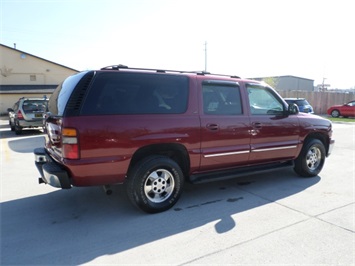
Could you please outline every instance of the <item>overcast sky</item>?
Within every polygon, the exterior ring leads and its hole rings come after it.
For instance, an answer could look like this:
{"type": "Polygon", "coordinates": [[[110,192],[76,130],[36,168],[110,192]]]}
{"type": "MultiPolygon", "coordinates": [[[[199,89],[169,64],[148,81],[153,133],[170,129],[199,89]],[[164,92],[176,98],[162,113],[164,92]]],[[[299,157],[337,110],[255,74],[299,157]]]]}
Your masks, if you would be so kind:
{"type": "Polygon", "coordinates": [[[355,2],[351,0],[243,0],[226,1],[192,0],[0,0],[0,43],[13,47],[15,42],[17,49],[78,70],[95,69],[114,64],[123,64],[133,67],[155,68],[179,70],[205,70],[205,42],[207,42],[207,71],[222,74],[231,74],[246,77],[257,77],[287,75],[292,75],[315,80],[315,85],[322,83],[323,79],[334,88],[346,89],[355,87],[355,23],[354,18],[355,2]]]}

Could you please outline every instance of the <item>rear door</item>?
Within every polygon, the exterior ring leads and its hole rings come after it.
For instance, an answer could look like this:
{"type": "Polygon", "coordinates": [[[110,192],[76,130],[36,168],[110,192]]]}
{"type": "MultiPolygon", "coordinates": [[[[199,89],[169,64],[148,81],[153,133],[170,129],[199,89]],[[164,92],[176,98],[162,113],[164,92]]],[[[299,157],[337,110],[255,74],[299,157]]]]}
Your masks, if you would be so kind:
{"type": "Polygon", "coordinates": [[[294,158],[296,155],[299,142],[299,137],[300,131],[298,117],[295,115],[285,115],[285,111],[286,107],[281,99],[274,90],[268,87],[257,84],[246,84],[250,109],[250,123],[251,127],[250,131],[251,137],[251,144],[250,163],[262,163],[294,158]]]}
{"type": "Polygon", "coordinates": [[[219,169],[237,166],[247,164],[249,157],[250,148],[249,119],[245,113],[245,109],[242,103],[242,96],[239,84],[235,82],[216,80],[206,80],[199,84],[201,93],[201,105],[200,109],[201,127],[201,148],[202,152],[201,161],[201,171],[212,169],[219,169]]]}

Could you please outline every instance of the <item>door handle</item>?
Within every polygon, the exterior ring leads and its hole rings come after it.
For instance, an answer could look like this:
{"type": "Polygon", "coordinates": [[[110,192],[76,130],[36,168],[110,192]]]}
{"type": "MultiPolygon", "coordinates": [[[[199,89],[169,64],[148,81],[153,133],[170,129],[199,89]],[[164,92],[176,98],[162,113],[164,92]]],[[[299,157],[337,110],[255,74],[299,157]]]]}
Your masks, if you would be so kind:
{"type": "Polygon", "coordinates": [[[262,123],[258,122],[253,122],[252,125],[253,128],[258,129],[262,128],[262,123]]]}
{"type": "Polygon", "coordinates": [[[208,124],[207,123],[206,128],[212,131],[217,131],[219,128],[220,127],[216,124],[210,123],[212,124],[208,124]]]}

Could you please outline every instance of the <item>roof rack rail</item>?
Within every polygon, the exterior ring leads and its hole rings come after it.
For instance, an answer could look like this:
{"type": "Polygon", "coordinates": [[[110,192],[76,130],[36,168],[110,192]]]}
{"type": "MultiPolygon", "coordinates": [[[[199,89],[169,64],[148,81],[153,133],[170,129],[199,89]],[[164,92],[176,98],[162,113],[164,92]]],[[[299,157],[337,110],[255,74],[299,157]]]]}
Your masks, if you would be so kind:
{"type": "Polygon", "coordinates": [[[127,70],[128,66],[120,64],[118,65],[112,65],[101,68],[101,70],[118,70],[120,68],[126,68],[127,70]]]}
{"type": "Polygon", "coordinates": [[[215,74],[205,71],[189,71],[169,70],[160,69],[142,68],[132,68],[125,65],[119,64],[120,65],[115,65],[107,66],[100,69],[103,70],[114,70],[125,69],[147,71],[153,71],[159,73],[165,73],[169,72],[176,73],[184,73],[200,75],[211,75],[228,77],[233,78],[240,78],[240,77],[235,75],[215,74]]]}

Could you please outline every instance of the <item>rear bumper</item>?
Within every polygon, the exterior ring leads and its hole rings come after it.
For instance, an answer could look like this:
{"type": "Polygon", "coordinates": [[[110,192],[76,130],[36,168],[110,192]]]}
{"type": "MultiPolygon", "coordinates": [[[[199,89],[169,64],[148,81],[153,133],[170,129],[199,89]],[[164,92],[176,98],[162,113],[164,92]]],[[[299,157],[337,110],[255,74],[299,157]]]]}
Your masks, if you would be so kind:
{"type": "Polygon", "coordinates": [[[36,148],[34,151],[35,160],[35,164],[41,176],[39,179],[39,183],[43,183],[48,184],[54,187],[65,189],[68,189],[72,187],[68,172],[59,164],[52,160],[50,156],[46,152],[44,148],[36,148]]]}
{"type": "Polygon", "coordinates": [[[25,128],[38,127],[43,127],[43,120],[41,119],[37,119],[39,120],[16,120],[18,121],[18,125],[21,127],[25,128]]]}

